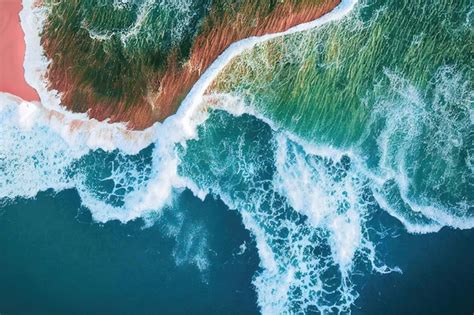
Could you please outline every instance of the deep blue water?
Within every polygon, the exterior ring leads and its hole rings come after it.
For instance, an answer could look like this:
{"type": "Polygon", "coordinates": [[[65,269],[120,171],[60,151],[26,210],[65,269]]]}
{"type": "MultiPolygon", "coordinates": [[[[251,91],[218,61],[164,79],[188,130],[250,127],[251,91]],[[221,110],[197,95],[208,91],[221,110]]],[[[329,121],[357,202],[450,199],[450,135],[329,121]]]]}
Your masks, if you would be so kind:
{"type": "Polygon", "coordinates": [[[444,228],[437,233],[421,235],[415,235],[406,233],[398,222],[384,213],[380,213],[380,220],[391,223],[395,227],[392,233],[392,237],[385,238],[378,248],[385,260],[402,268],[403,274],[393,273],[381,276],[377,274],[364,275],[358,278],[357,283],[359,287],[360,298],[356,302],[353,310],[353,314],[472,314],[474,310],[474,254],[472,245],[474,241],[474,230],[459,230],[448,228],[444,228]]]}
{"type": "MultiPolygon", "coordinates": [[[[256,294],[251,281],[258,267],[258,256],[250,234],[244,229],[238,212],[227,209],[223,203],[208,197],[203,203],[186,190],[178,202],[184,218],[181,231],[172,237],[164,231],[173,219],[173,214],[167,213],[150,228],[143,228],[142,222],[138,220],[124,225],[114,221],[103,224],[92,223],[89,211],[81,207],[79,197],[73,189],[55,194],[49,191],[40,194],[33,200],[20,199],[2,209],[0,217],[0,314],[257,314],[256,294]],[[206,232],[210,266],[204,271],[199,271],[194,264],[176,264],[176,249],[185,246],[188,232],[195,226],[201,226],[206,232]],[[248,249],[239,256],[239,247],[244,241],[248,249]]],[[[379,245],[379,254],[387,261],[402,268],[403,273],[356,275],[354,281],[360,296],[352,309],[354,314],[471,314],[474,309],[474,253],[472,249],[474,230],[460,230],[444,229],[436,234],[416,235],[407,234],[396,220],[381,212],[377,220],[393,227],[379,245]]]]}
{"type": "Polygon", "coordinates": [[[158,221],[153,227],[145,229],[139,220],[124,225],[114,221],[101,225],[92,223],[89,213],[81,208],[78,196],[73,189],[54,195],[48,192],[39,194],[36,200],[21,200],[3,209],[0,219],[0,314],[223,314],[257,314],[256,294],[250,281],[257,267],[258,259],[249,234],[242,226],[237,211],[228,211],[222,203],[209,198],[201,202],[185,191],[181,205],[186,228],[175,238],[167,236],[158,221]],[[186,242],[186,234],[192,227],[203,223],[208,233],[208,250],[211,257],[210,265],[207,271],[201,272],[192,264],[176,264],[172,251],[186,242]],[[238,256],[239,246],[245,241],[250,249],[238,256]]]}

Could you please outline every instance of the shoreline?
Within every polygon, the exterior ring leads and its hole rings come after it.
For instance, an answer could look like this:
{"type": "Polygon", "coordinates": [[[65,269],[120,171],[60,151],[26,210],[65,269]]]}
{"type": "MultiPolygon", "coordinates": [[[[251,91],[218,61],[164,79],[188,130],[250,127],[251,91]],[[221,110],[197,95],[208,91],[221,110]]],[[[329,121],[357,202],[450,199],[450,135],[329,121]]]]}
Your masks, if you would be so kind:
{"type": "Polygon", "coordinates": [[[4,92],[13,94],[27,101],[39,101],[39,96],[35,89],[26,82],[25,77],[25,70],[23,64],[26,48],[25,39],[25,35],[21,27],[19,14],[22,9],[22,5],[21,0],[5,0],[0,3],[0,83],[0,92],[4,92]]]}

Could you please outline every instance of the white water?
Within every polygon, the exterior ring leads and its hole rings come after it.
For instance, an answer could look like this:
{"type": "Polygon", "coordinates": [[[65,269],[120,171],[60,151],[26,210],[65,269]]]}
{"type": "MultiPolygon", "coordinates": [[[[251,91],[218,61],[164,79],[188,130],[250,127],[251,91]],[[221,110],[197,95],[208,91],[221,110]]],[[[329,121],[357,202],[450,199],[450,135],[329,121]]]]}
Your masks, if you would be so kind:
{"type": "Polygon", "coordinates": [[[351,153],[323,147],[304,146],[290,139],[295,137],[274,130],[274,152],[264,149],[263,154],[269,156],[274,153],[275,173],[271,179],[262,178],[266,165],[272,161],[271,156],[266,159],[258,154],[259,146],[264,145],[265,139],[260,140],[249,148],[246,133],[252,132],[241,118],[225,119],[226,129],[233,129],[236,125],[241,126],[243,134],[225,136],[220,127],[222,121],[213,121],[212,125],[206,126],[198,141],[189,143],[188,152],[183,159],[182,172],[194,180],[196,186],[218,196],[232,209],[236,209],[241,213],[244,224],[255,237],[263,271],[258,274],[254,281],[258,294],[259,304],[264,314],[277,314],[286,313],[290,310],[313,306],[323,313],[339,311],[346,313],[357,296],[351,281],[356,262],[367,264],[370,269],[383,273],[400,270],[389,268],[378,261],[374,245],[368,235],[367,218],[372,214],[368,204],[363,197],[364,191],[371,183],[349,158],[351,153]],[[326,243],[331,252],[322,252],[317,255],[310,254],[312,246],[324,247],[326,243]],[[332,269],[340,274],[332,274],[332,287],[326,284],[332,269]],[[195,167],[207,160],[205,170],[195,167]],[[222,148],[229,148],[225,158],[221,156],[222,148]]]}

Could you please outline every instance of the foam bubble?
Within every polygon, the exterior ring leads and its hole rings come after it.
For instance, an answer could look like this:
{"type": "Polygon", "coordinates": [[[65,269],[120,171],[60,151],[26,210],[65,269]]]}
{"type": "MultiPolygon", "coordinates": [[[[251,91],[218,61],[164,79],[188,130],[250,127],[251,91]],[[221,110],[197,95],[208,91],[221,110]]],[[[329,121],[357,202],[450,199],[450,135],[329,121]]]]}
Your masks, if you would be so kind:
{"type": "Polygon", "coordinates": [[[40,191],[50,189],[61,190],[71,187],[67,177],[67,170],[76,152],[71,152],[68,144],[48,128],[43,128],[34,123],[42,118],[42,113],[34,104],[25,102],[19,104],[20,100],[4,93],[0,93],[0,148],[0,198],[33,197],[40,191]]]}

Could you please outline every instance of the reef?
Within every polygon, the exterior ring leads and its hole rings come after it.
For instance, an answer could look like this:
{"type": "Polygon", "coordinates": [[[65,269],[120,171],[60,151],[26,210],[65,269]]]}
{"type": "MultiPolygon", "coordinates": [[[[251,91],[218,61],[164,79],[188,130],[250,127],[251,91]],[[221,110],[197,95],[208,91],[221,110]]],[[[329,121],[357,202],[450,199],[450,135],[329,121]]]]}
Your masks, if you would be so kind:
{"type": "Polygon", "coordinates": [[[49,64],[44,77],[48,82],[48,88],[59,92],[62,105],[74,112],[87,112],[89,117],[110,122],[125,122],[130,129],[144,129],[174,114],[194,84],[215,59],[232,43],[245,38],[284,31],[296,25],[314,20],[330,11],[339,4],[341,0],[290,0],[286,1],[272,0],[196,0],[184,2],[171,1],[164,3],[153,0],[119,1],[71,0],[65,1],[39,0],[35,5],[45,9],[46,16],[41,33],[41,44],[49,64]]]}

